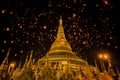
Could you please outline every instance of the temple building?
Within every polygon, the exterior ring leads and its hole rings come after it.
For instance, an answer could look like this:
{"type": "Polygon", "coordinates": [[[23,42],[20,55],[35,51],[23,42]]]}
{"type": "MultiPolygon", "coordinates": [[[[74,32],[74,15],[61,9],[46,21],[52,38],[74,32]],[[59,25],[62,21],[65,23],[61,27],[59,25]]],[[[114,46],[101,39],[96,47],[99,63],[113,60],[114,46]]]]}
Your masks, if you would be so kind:
{"type": "MultiPolygon", "coordinates": [[[[9,80],[113,80],[113,77],[108,72],[104,71],[105,72],[100,72],[100,71],[97,66],[93,66],[88,64],[88,62],[81,58],[76,55],[72,50],[72,49],[65,36],[63,24],[62,17],[60,17],[58,28],[57,36],[55,41],[54,42],[51,46],[49,51],[46,54],[46,55],[39,59],[38,60],[37,62],[33,63],[33,57],[32,59],[33,51],[31,51],[31,53],[29,57],[29,59],[27,55],[26,60],[23,66],[19,65],[12,73],[13,74],[7,75],[9,76],[9,80]]],[[[1,78],[0,80],[2,80],[2,75],[1,73],[1,78]]],[[[115,72],[113,71],[112,71],[113,73],[115,72]]],[[[3,71],[3,68],[2,69],[3,71]]]]}

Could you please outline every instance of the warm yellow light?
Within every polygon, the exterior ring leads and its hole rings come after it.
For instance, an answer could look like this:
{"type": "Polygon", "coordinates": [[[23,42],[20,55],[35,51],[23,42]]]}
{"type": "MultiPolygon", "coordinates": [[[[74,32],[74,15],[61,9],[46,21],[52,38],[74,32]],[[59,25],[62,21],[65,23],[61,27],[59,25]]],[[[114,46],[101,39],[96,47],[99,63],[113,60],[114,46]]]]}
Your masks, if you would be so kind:
{"type": "Polygon", "coordinates": [[[60,39],[61,44],[62,44],[66,43],[64,42],[64,38],[62,36],[60,39]]]}
{"type": "Polygon", "coordinates": [[[11,64],[10,62],[10,67],[15,67],[15,63],[13,61],[11,64]]]}
{"type": "Polygon", "coordinates": [[[103,56],[104,55],[100,54],[99,57],[102,58],[103,56]]]}
{"type": "Polygon", "coordinates": [[[63,61],[62,64],[67,64],[67,61],[63,61]]]}
{"type": "Polygon", "coordinates": [[[103,58],[108,59],[108,56],[106,55],[103,56],[105,57],[103,58]]]}

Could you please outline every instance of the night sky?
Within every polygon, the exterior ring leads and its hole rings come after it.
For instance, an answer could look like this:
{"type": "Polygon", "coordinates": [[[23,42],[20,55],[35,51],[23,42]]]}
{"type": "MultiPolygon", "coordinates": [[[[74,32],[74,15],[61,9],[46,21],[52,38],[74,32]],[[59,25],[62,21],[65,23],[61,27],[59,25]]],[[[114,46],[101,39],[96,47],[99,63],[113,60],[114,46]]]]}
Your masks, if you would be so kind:
{"type": "Polygon", "coordinates": [[[76,55],[88,60],[90,64],[94,64],[94,59],[98,59],[98,55],[101,53],[107,53],[107,54],[111,60],[112,64],[117,65],[115,66],[120,66],[119,61],[120,63],[120,40],[119,21],[120,15],[119,17],[120,11],[119,13],[120,8],[119,3],[115,0],[47,0],[49,1],[44,0],[40,0],[26,1],[19,0],[14,1],[8,0],[0,0],[0,63],[2,62],[6,55],[9,48],[11,48],[9,59],[9,62],[13,61],[17,62],[22,61],[23,63],[27,55],[29,55],[31,50],[33,50],[33,58],[37,59],[40,58],[46,54],[49,50],[51,45],[54,41],[56,38],[60,15],[62,15],[63,20],[63,24],[66,37],[76,55]]]}

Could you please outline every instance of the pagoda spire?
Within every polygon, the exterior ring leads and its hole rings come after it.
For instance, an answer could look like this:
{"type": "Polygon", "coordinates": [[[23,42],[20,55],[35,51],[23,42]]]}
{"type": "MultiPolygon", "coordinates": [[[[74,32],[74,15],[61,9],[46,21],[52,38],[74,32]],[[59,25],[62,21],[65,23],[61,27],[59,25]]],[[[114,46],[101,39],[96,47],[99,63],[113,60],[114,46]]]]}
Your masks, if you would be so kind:
{"type": "Polygon", "coordinates": [[[60,16],[59,25],[62,25],[63,24],[62,17],[63,16],[60,16]]]}
{"type": "Polygon", "coordinates": [[[20,63],[19,62],[18,68],[21,68],[21,60],[20,63]]]}
{"type": "Polygon", "coordinates": [[[25,62],[21,71],[21,72],[24,71],[27,66],[28,59],[28,55],[27,54],[25,62]]]}
{"type": "Polygon", "coordinates": [[[61,37],[61,36],[65,38],[65,36],[63,26],[62,16],[60,16],[58,29],[57,36],[57,38],[61,37]]]}
{"type": "Polygon", "coordinates": [[[95,61],[95,67],[98,68],[98,66],[96,60],[95,61]]]}
{"type": "Polygon", "coordinates": [[[23,66],[23,68],[25,68],[27,64],[28,60],[28,56],[27,54],[25,62],[23,66]]]}
{"type": "Polygon", "coordinates": [[[32,58],[33,50],[31,50],[31,52],[29,60],[27,64],[27,68],[29,68],[31,66],[32,62],[32,58]]]}
{"type": "Polygon", "coordinates": [[[11,48],[10,47],[5,58],[2,63],[0,67],[0,69],[3,69],[5,65],[6,67],[8,64],[8,59],[10,52],[11,48]]]}
{"type": "Polygon", "coordinates": [[[108,59],[108,74],[111,76],[116,76],[116,75],[113,69],[112,65],[110,61],[110,59],[108,59]]]}
{"type": "Polygon", "coordinates": [[[64,50],[71,51],[72,50],[70,45],[66,39],[65,36],[64,32],[63,23],[62,16],[60,16],[58,28],[57,37],[53,44],[52,43],[50,51],[60,50],[64,50]]]}

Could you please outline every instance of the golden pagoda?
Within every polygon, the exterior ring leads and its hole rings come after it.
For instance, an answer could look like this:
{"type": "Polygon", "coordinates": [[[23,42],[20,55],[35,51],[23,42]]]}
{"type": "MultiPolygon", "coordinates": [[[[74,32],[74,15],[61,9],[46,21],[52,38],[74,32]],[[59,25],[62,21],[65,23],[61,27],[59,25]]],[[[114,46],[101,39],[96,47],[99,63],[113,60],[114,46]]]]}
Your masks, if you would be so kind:
{"type": "Polygon", "coordinates": [[[84,60],[79,57],[73,52],[71,47],[66,38],[64,32],[62,17],[60,17],[59,24],[58,28],[57,37],[53,44],[51,46],[50,51],[47,52],[45,56],[44,55],[41,59],[40,58],[37,62],[33,70],[37,72],[39,72],[35,75],[40,77],[35,78],[37,79],[40,80],[38,79],[45,80],[43,79],[54,80],[61,80],[59,79],[66,80],[78,80],[76,79],[83,80],[91,80],[93,78],[99,77],[94,75],[97,74],[95,75],[99,74],[100,76],[100,72],[99,72],[96,67],[88,65],[87,61],[84,60]]]}
{"type": "Polygon", "coordinates": [[[64,67],[68,68],[66,69],[79,70],[82,65],[82,68],[87,66],[88,65],[87,62],[77,56],[76,55],[72,50],[70,45],[66,39],[65,36],[63,27],[62,22],[62,18],[60,18],[59,23],[57,35],[57,37],[53,44],[51,46],[50,51],[48,51],[46,55],[40,59],[39,59],[37,63],[42,67],[46,66],[46,65],[50,67],[51,69],[55,66],[57,66],[56,69],[59,68],[61,69],[59,70],[64,70],[64,67]]]}

